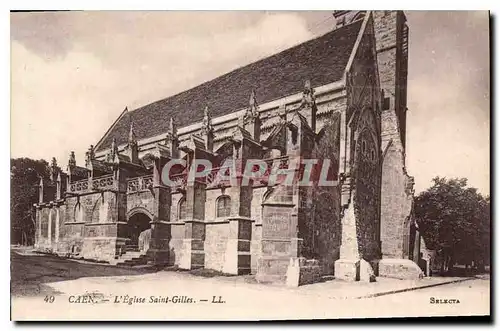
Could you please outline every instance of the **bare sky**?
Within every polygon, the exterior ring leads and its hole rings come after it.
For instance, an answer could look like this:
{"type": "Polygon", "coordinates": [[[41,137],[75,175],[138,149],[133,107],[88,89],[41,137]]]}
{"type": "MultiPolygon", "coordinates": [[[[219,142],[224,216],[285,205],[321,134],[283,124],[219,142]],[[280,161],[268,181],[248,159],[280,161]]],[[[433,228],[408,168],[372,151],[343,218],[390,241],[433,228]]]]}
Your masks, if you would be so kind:
{"type": "MultiPolygon", "coordinates": [[[[132,109],[184,90],[236,68],[322,34],[333,28],[332,12],[93,12],[11,13],[12,110],[11,115],[11,157],[50,158],[54,155],[64,167],[70,151],[75,150],[78,164],[83,164],[84,154],[90,144],[95,144],[126,106],[132,109]]],[[[427,188],[433,176],[465,177],[483,193],[489,194],[489,142],[490,130],[489,85],[489,25],[487,12],[413,12],[406,12],[410,29],[407,141],[407,169],[415,178],[417,192],[427,188]]]]}

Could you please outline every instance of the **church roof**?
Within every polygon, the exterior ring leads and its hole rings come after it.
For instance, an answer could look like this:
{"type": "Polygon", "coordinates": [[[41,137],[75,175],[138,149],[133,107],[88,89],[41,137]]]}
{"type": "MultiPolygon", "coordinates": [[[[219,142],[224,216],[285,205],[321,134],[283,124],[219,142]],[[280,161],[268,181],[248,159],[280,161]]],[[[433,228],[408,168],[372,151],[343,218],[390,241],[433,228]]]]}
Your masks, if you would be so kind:
{"type": "Polygon", "coordinates": [[[124,113],[115,123],[96,146],[96,151],[101,151],[110,147],[113,138],[116,138],[117,144],[123,144],[127,142],[131,117],[134,124],[134,130],[138,140],[162,134],[168,131],[170,117],[174,117],[179,128],[202,120],[205,107],[209,107],[213,118],[224,115],[247,107],[250,93],[255,90],[258,102],[262,104],[289,95],[302,92],[305,79],[310,80],[313,87],[321,86],[341,79],[362,24],[361,20],[326,33],[318,38],[310,40],[271,56],[237,69],[205,83],[175,95],[144,106],[133,111],[124,113]]]}

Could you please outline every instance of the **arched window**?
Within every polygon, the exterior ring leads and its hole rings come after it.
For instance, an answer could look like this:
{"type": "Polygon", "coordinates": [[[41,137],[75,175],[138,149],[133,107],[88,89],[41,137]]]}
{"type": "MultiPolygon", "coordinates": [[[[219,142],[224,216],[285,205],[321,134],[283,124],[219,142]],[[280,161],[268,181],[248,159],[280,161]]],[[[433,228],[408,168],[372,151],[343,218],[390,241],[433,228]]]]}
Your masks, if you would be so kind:
{"type": "Polygon", "coordinates": [[[186,202],[185,198],[181,198],[181,199],[178,204],[178,219],[181,220],[186,218],[186,202]]]}
{"type": "Polygon", "coordinates": [[[229,196],[222,196],[217,199],[217,212],[216,217],[226,217],[230,216],[231,208],[231,200],[229,196]]]}
{"type": "Polygon", "coordinates": [[[83,211],[80,202],[79,202],[75,205],[74,214],[74,222],[82,222],[84,221],[83,216],[83,211]]]}

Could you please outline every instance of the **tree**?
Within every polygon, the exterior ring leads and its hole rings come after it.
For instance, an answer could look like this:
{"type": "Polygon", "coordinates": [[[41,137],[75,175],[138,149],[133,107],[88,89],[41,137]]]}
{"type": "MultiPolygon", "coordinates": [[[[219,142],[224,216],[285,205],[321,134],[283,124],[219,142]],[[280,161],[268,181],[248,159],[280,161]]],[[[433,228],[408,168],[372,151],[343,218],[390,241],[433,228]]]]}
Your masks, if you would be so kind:
{"type": "Polygon", "coordinates": [[[44,160],[35,160],[28,158],[11,159],[11,198],[10,202],[11,216],[11,243],[16,244],[30,245],[34,243],[36,213],[33,204],[38,202],[39,196],[39,188],[40,178],[49,179],[50,175],[50,168],[48,162],[44,160]]]}
{"type": "Polygon", "coordinates": [[[415,200],[415,214],[420,231],[426,242],[427,248],[441,252],[447,262],[447,267],[450,268],[457,262],[469,265],[473,262],[480,267],[489,262],[490,242],[490,198],[481,195],[476,188],[467,187],[467,178],[457,178],[449,179],[437,177],[433,179],[433,186],[418,195],[415,200]]]}

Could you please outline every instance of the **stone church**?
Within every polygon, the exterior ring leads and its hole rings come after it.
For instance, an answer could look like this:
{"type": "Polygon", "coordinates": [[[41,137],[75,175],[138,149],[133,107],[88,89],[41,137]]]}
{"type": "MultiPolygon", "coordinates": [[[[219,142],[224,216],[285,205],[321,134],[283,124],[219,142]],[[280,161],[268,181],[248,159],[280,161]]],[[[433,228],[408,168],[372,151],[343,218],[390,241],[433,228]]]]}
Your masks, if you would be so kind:
{"type": "Polygon", "coordinates": [[[95,145],[88,149],[84,165],[78,165],[72,152],[65,172],[59,172],[54,159],[50,180],[41,180],[36,223],[36,249],[65,256],[106,262],[119,265],[150,264],[188,269],[205,268],[232,275],[253,274],[259,282],[287,283],[295,286],[316,281],[325,275],[334,275],[337,279],[373,281],[377,276],[401,278],[419,278],[422,271],[417,267],[419,235],[412,218],[413,180],[405,171],[408,47],[408,28],[403,11],[335,11],[336,26],[326,34],[230,72],[193,88],[134,110],[125,110],[95,145]],[[309,159],[330,160],[336,185],[270,185],[266,180],[252,180],[250,185],[232,185],[226,182],[207,179],[186,183],[187,172],[196,160],[209,160],[215,172],[229,159],[237,168],[250,159],[259,159],[286,171],[293,160],[309,159]],[[172,159],[184,159],[188,165],[171,176],[174,186],[163,185],[161,168],[172,159]]]}

